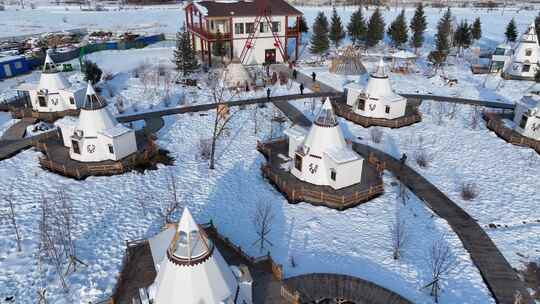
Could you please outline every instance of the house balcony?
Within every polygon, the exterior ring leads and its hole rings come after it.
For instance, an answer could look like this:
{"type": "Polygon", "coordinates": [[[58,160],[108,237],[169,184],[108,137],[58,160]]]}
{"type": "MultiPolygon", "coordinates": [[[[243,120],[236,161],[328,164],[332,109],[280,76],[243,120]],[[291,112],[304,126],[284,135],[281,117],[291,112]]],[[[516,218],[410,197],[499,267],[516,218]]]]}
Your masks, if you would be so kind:
{"type": "MultiPolygon", "coordinates": [[[[193,32],[204,38],[208,40],[215,40],[219,37],[217,37],[217,33],[207,31],[206,29],[199,26],[193,25],[187,27],[189,31],[193,32]]],[[[226,33],[221,33],[222,35],[222,39],[225,40],[231,40],[232,38],[232,33],[230,32],[224,32],[226,33]]]]}
{"type": "Polygon", "coordinates": [[[296,37],[298,33],[298,31],[297,27],[288,27],[286,31],[286,35],[289,36],[291,36],[296,37]]]}

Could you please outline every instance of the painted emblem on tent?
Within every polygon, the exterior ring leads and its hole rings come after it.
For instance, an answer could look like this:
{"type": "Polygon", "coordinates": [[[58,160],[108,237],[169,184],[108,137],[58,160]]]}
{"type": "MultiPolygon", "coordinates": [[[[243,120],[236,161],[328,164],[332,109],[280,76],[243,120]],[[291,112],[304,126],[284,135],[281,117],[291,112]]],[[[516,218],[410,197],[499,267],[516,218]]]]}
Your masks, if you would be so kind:
{"type": "Polygon", "coordinates": [[[58,99],[57,98],[55,99],[51,99],[52,104],[54,105],[58,105],[58,99]]]}
{"type": "Polygon", "coordinates": [[[369,107],[371,111],[374,111],[376,108],[376,104],[370,104],[369,107]]]}
{"type": "Polygon", "coordinates": [[[317,171],[318,167],[319,166],[312,163],[310,163],[309,166],[309,172],[310,170],[311,174],[315,174],[317,171]]]}
{"type": "Polygon", "coordinates": [[[534,123],[531,128],[532,128],[533,132],[534,131],[540,130],[540,124],[534,123]]]}
{"type": "Polygon", "coordinates": [[[94,153],[96,148],[95,145],[91,144],[87,146],[87,151],[90,153],[94,153]]]}
{"type": "Polygon", "coordinates": [[[518,64],[514,64],[513,66],[513,70],[517,70],[516,71],[519,69],[519,65],[518,64]]]}

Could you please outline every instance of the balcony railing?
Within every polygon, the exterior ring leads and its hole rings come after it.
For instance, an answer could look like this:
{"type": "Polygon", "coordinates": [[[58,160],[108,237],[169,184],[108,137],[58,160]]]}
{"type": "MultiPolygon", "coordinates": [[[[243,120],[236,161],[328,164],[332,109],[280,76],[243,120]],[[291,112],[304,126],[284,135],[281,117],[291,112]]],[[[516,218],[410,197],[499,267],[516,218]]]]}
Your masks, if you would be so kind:
{"type": "Polygon", "coordinates": [[[296,36],[298,32],[297,27],[288,27],[286,33],[287,36],[296,36]]]}
{"type": "MultiPolygon", "coordinates": [[[[218,38],[216,33],[210,32],[203,28],[199,26],[188,26],[188,29],[200,35],[201,36],[210,40],[214,40],[218,38]]],[[[222,39],[224,40],[228,40],[232,38],[232,33],[230,32],[224,32],[226,33],[221,33],[222,35],[222,39]]]]}

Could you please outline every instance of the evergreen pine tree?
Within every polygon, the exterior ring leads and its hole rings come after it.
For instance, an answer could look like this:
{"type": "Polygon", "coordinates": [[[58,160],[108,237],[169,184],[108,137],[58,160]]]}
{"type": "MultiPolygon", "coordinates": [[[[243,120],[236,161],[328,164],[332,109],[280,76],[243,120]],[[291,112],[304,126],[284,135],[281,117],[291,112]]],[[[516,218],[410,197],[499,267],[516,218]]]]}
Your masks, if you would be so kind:
{"type": "Polygon", "coordinates": [[[317,54],[321,54],[327,51],[329,47],[328,26],[328,21],[326,17],[322,11],[320,11],[317,16],[312,27],[313,32],[310,43],[310,52],[317,54]]]}
{"type": "Polygon", "coordinates": [[[350,22],[347,26],[347,31],[349,36],[354,44],[358,43],[366,39],[366,34],[367,30],[361,7],[359,7],[351,16],[350,22]]]}
{"type": "Polygon", "coordinates": [[[388,35],[396,47],[399,48],[405,43],[407,42],[408,38],[408,30],[405,17],[405,11],[404,8],[401,12],[391,24],[387,32],[388,35]]]}
{"type": "Polygon", "coordinates": [[[174,62],[176,66],[176,69],[182,72],[184,76],[192,72],[198,68],[198,64],[196,56],[194,51],[191,45],[189,33],[183,27],[176,35],[176,48],[173,53],[174,58],[174,62]]]}
{"type": "Polygon", "coordinates": [[[100,81],[102,76],[102,71],[97,64],[89,60],[85,60],[84,63],[84,80],[87,81],[91,82],[92,85],[94,85],[100,81]]]}
{"type": "Polygon", "coordinates": [[[517,38],[517,30],[515,22],[515,21],[512,17],[512,19],[509,23],[506,28],[505,35],[507,42],[515,42],[517,38]]]}
{"type": "Polygon", "coordinates": [[[454,37],[453,41],[454,45],[458,47],[460,51],[464,48],[468,48],[471,45],[472,41],[472,33],[471,28],[466,20],[462,20],[461,22],[454,33],[454,37]]]}
{"type": "Polygon", "coordinates": [[[341,42],[345,37],[345,33],[340,16],[338,15],[337,11],[334,6],[331,19],[331,23],[330,27],[329,38],[333,43],[335,47],[338,47],[341,42]]]}
{"type": "Polygon", "coordinates": [[[427,27],[427,23],[426,18],[424,13],[423,4],[420,2],[417,6],[413,17],[410,24],[410,28],[412,32],[411,45],[416,49],[422,47],[424,40],[424,33],[427,27]]]}
{"type": "Polygon", "coordinates": [[[223,62],[223,58],[226,54],[226,50],[225,45],[223,39],[223,35],[220,31],[219,28],[216,34],[216,41],[212,43],[212,51],[214,56],[218,56],[221,57],[221,61],[223,62]]]}
{"type": "Polygon", "coordinates": [[[474,22],[472,26],[471,32],[473,40],[478,40],[480,39],[482,35],[481,22],[479,17],[477,17],[474,22]]]}
{"type": "Polygon", "coordinates": [[[366,43],[368,47],[372,47],[376,45],[380,41],[384,38],[385,23],[378,6],[371,16],[369,20],[367,28],[367,32],[366,43]]]}
{"type": "Polygon", "coordinates": [[[436,41],[436,50],[441,53],[447,54],[450,48],[450,39],[452,28],[452,17],[451,12],[449,7],[446,12],[440,20],[437,26],[437,32],[435,37],[436,41]]]}
{"type": "MultiPolygon", "coordinates": [[[[300,18],[299,29],[301,33],[307,33],[309,30],[309,26],[308,28],[307,22],[303,14],[300,18]]],[[[296,28],[296,21],[294,27],[296,28]]]]}

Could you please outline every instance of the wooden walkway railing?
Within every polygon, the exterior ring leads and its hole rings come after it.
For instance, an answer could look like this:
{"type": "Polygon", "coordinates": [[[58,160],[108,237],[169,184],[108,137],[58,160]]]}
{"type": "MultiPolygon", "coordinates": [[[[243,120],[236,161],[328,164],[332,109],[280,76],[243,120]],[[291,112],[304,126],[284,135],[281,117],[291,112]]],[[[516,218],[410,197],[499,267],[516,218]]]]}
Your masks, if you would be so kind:
{"type": "Polygon", "coordinates": [[[405,116],[394,119],[388,119],[368,117],[362,116],[357,114],[352,111],[352,107],[345,104],[341,102],[333,102],[334,110],[337,115],[342,117],[356,124],[360,125],[364,127],[378,126],[392,128],[398,128],[411,125],[415,123],[419,122],[423,119],[421,115],[416,108],[413,113],[405,116]]]}
{"type": "Polygon", "coordinates": [[[483,117],[486,121],[488,129],[489,129],[496,133],[500,137],[510,143],[516,145],[530,147],[540,154],[540,141],[534,140],[530,138],[525,137],[504,125],[498,113],[490,112],[484,112],[483,117]]]}

